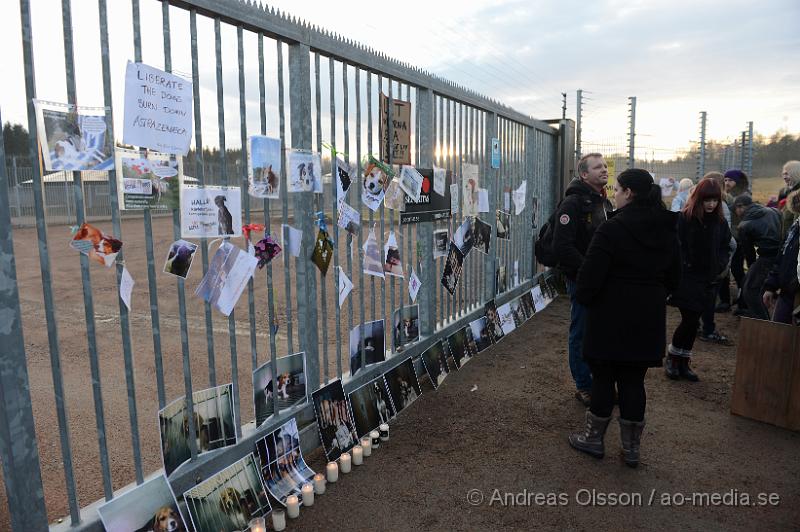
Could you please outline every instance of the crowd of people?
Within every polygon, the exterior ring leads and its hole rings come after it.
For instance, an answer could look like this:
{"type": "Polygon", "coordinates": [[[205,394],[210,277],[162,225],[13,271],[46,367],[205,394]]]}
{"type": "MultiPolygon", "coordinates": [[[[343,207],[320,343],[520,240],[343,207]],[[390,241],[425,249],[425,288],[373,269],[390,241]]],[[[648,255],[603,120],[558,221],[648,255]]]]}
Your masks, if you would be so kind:
{"type": "Polygon", "coordinates": [[[696,339],[730,345],[729,339],[716,328],[715,313],[732,311],[736,315],[800,326],[800,161],[788,161],[783,168],[784,186],[773,203],[762,206],[751,197],[749,177],[740,169],[709,173],[697,182],[684,178],[669,208],[663,202],[661,189],[645,169],[627,169],[618,176],[614,188],[614,204],[607,198],[608,168],[601,153],[589,153],[578,160],[577,176],[570,182],[553,218],[552,248],[565,279],[571,305],[568,347],[570,372],[575,383],[575,397],[587,407],[584,429],[569,436],[569,442],[574,448],[600,458],[604,455],[604,436],[611,419],[614,403],[618,403],[622,453],[627,466],[638,466],[640,441],[645,424],[646,393],[644,383],[647,368],[663,366],[668,379],[701,380],[690,364],[696,339]],[[666,316],[668,306],[677,307],[681,320],[667,343],[666,316]]]}

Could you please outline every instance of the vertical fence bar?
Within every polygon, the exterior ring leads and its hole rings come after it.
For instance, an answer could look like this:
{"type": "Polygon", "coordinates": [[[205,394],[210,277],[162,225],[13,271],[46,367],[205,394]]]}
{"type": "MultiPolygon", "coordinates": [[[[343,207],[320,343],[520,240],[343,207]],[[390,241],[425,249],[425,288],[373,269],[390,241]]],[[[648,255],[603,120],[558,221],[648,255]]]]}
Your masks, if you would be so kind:
{"type": "MultiPolygon", "coordinates": [[[[328,306],[326,274],[319,273],[320,291],[319,303],[322,307],[321,315],[324,322],[322,328],[322,351],[323,361],[320,373],[320,382],[327,382],[328,378],[328,329],[327,324],[328,306]]],[[[315,149],[320,155],[322,160],[322,130],[321,107],[320,54],[315,52],[314,57],[315,108],[315,116],[316,138],[315,149]]],[[[319,196],[315,195],[315,211],[321,211],[324,217],[325,204],[324,199],[324,182],[323,184],[323,194],[319,196]]],[[[331,182],[333,195],[336,195],[334,168],[334,161],[331,161],[331,182]]],[[[332,226],[337,227],[335,218],[336,213],[335,209],[332,213],[332,226]]],[[[338,234],[334,238],[334,246],[338,248],[338,234]]],[[[320,178],[322,180],[322,168],[319,168],[320,178]]],[[[338,272],[334,272],[334,277],[338,277],[338,272]]],[[[334,231],[328,229],[329,235],[334,231]]]]}
{"type": "MultiPolygon", "coordinates": [[[[370,146],[368,150],[371,155],[372,152],[372,145],[371,141],[373,133],[373,106],[371,80],[372,76],[371,72],[366,71],[367,76],[366,87],[367,129],[370,140],[370,146]]],[[[370,275],[369,278],[371,309],[370,318],[373,322],[376,318],[376,310],[377,304],[375,296],[375,276],[370,275]]],[[[379,73],[377,77],[377,88],[378,108],[380,111],[380,97],[382,90],[382,77],[379,73]]],[[[356,81],[357,109],[357,128],[360,123],[359,113],[361,107],[358,95],[360,91],[360,83],[356,81]]],[[[371,208],[369,211],[369,229],[371,232],[375,225],[375,217],[374,212],[371,208]]],[[[379,137],[377,140],[378,146],[378,159],[380,159],[383,139],[379,137]]],[[[360,345],[363,359],[364,345],[363,331],[360,345]]],[[[357,133],[356,143],[360,143],[360,134],[357,133]]],[[[377,119],[379,124],[383,117],[378,115],[377,119]]],[[[366,321],[362,308],[362,322],[366,321]]],[[[360,70],[356,65],[356,76],[360,70]]],[[[381,226],[380,240],[383,238],[381,226]]],[[[364,362],[362,359],[362,367],[364,367],[364,362]]]]}
{"type": "Polygon", "coordinates": [[[483,135],[479,138],[482,142],[483,148],[481,162],[481,167],[484,171],[484,175],[491,176],[487,185],[490,204],[489,218],[488,222],[491,226],[491,233],[496,245],[491,247],[490,252],[485,261],[484,280],[484,297],[486,301],[494,299],[496,291],[495,280],[497,266],[499,241],[496,237],[496,216],[495,216],[497,192],[499,185],[496,172],[491,169],[490,161],[487,161],[487,154],[491,154],[491,144],[492,138],[497,136],[497,115],[493,112],[487,112],[484,119],[483,130],[483,135]]]}
{"type": "MultiPolygon", "coordinates": [[[[347,71],[347,64],[342,62],[343,117],[344,150],[348,155],[348,162],[351,161],[350,155],[349,104],[349,93],[347,71]]],[[[356,182],[359,182],[361,174],[361,145],[360,141],[361,135],[360,85],[359,68],[355,68],[356,100],[356,167],[357,177],[356,182]]],[[[348,368],[352,374],[349,349],[349,335],[354,326],[354,295],[350,295],[348,299],[348,327],[346,336],[348,348],[348,368]]],[[[363,206],[360,192],[360,188],[356,187],[356,208],[362,217],[362,231],[358,231],[358,257],[361,258],[363,239],[363,206]]],[[[351,281],[355,284],[355,279],[353,275],[353,238],[348,233],[347,266],[351,281]]],[[[360,319],[364,322],[364,276],[360,271],[358,276],[360,319]]],[[[333,82],[331,86],[333,95],[334,87],[333,82]]],[[[355,268],[360,268],[358,263],[355,268]]]]}
{"type": "MultiPolygon", "coordinates": [[[[282,166],[281,189],[282,220],[284,224],[289,224],[288,209],[288,190],[286,162],[285,107],[283,58],[283,45],[282,41],[277,41],[277,63],[279,124],[283,162],[282,166]]],[[[294,352],[293,343],[292,294],[290,275],[290,256],[289,252],[284,252],[284,277],[286,300],[286,315],[287,345],[289,354],[294,352]]],[[[283,232],[283,242],[288,242],[288,227],[283,232]]],[[[298,213],[294,212],[294,224],[296,227],[298,213]]]]}
{"type": "MultiPolygon", "coordinates": [[[[0,345],[4,346],[0,354],[0,451],[5,489],[12,528],[16,532],[46,529],[48,524],[44,498],[38,445],[35,430],[22,325],[22,319],[16,273],[13,239],[3,135],[0,130],[0,236],[0,311],[4,324],[0,329],[0,345]]],[[[70,492],[70,509],[73,524],[78,524],[79,518],[74,509],[76,505],[71,463],[67,472],[67,488],[70,492]]],[[[70,457],[68,436],[62,427],[62,455],[70,457]]],[[[54,382],[57,376],[59,381],[58,386],[62,385],[60,372],[56,375],[54,367],[54,382]]]]}
{"type": "MultiPolygon", "coordinates": [[[[334,266],[336,273],[336,288],[337,296],[336,313],[337,377],[341,379],[342,375],[342,355],[341,310],[338,300],[340,259],[339,240],[339,230],[338,223],[333,223],[333,231],[335,244],[334,249],[334,266]]],[[[335,67],[335,62],[333,58],[328,58],[329,82],[330,132],[330,146],[337,146],[336,142],[335,67]]],[[[334,216],[338,210],[337,186],[338,178],[332,166],[332,189],[334,216]]],[[[347,232],[346,237],[348,256],[350,260],[348,273],[352,282],[352,256],[349,251],[352,245],[352,235],[347,232]]],[[[350,158],[346,148],[341,158],[349,164],[350,158]]],[[[352,294],[347,300],[352,314],[352,294]]],[[[326,369],[326,384],[327,382],[327,367],[326,369]]]]}
{"type": "MultiPolygon", "coordinates": [[[[435,310],[434,263],[432,253],[433,228],[434,222],[424,222],[417,224],[417,241],[421,251],[419,276],[421,283],[418,300],[419,304],[419,313],[420,333],[421,337],[428,337],[432,335],[435,329],[436,321],[435,310]]],[[[417,87],[417,102],[419,121],[419,148],[418,157],[420,166],[424,168],[432,168],[434,161],[434,93],[430,88],[417,87]]]]}

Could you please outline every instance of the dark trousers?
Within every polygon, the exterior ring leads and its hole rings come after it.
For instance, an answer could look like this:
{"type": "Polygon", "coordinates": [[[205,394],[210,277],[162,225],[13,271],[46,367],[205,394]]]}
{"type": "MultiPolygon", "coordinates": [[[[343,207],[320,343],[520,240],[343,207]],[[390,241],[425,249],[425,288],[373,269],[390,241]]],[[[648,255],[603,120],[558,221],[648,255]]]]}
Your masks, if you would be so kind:
{"type": "Polygon", "coordinates": [[[590,411],[595,415],[601,417],[608,417],[612,414],[614,403],[614,388],[616,384],[618,394],[620,417],[626,420],[638,422],[643,420],[646,406],[646,394],[644,386],[644,379],[648,368],[625,365],[615,365],[608,363],[599,364],[591,361],[589,365],[591,369],[593,378],[592,382],[590,411]]]}
{"type": "Polygon", "coordinates": [[[730,272],[736,282],[737,286],[740,290],[742,289],[745,275],[744,270],[744,255],[741,246],[738,246],[731,258],[730,272]]]}
{"type": "Polygon", "coordinates": [[[742,296],[747,306],[748,311],[754,318],[765,320],[769,320],[769,315],[762,301],[763,287],[770,270],[775,262],[775,257],[759,257],[749,268],[745,278],[742,292],[742,296]]]}
{"type": "Polygon", "coordinates": [[[772,319],[773,321],[792,325],[792,314],[794,307],[794,300],[795,298],[794,293],[784,293],[782,292],[777,298],[772,319]]]}
{"type": "Polygon", "coordinates": [[[718,292],[718,284],[714,283],[712,287],[706,307],[701,317],[702,319],[702,326],[703,334],[707,336],[716,330],[715,319],[716,296],[718,292]]]}
{"type": "Polygon", "coordinates": [[[683,308],[679,308],[681,315],[681,321],[673,334],[672,345],[677,348],[685,351],[690,352],[696,338],[698,325],[702,312],[695,311],[683,308]]]}
{"type": "Polygon", "coordinates": [[[731,305],[730,282],[730,273],[725,277],[720,282],[718,293],[721,304],[726,304],[729,306],[731,305]]]}

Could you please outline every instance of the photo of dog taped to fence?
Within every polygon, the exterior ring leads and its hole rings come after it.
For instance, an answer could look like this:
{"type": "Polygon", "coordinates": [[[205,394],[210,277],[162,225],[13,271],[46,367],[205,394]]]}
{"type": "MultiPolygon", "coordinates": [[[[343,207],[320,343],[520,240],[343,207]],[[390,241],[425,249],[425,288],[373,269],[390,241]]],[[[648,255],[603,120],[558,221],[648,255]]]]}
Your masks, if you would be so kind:
{"type": "Polygon", "coordinates": [[[386,357],[385,348],[385,341],[384,320],[377,320],[362,324],[353,328],[350,332],[349,340],[349,347],[350,373],[353,377],[358,371],[362,369],[362,364],[366,366],[384,361],[386,357]]]}
{"type": "Polygon", "coordinates": [[[194,415],[190,424],[185,397],[172,402],[158,412],[161,441],[162,458],[166,474],[170,476],[174,471],[191,457],[190,440],[194,440],[194,444],[198,454],[236,444],[235,424],[231,383],[217,387],[196,391],[192,395],[194,415]]]}
{"type": "Polygon", "coordinates": [[[106,531],[111,532],[185,532],[189,530],[181,514],[173,492],[165,476],[159,475],[115,497],[98,508],[98,513],[106,531]]]}
{"type": "Polygon", "coordinates": [[[188,275],[192,265],[195,253],[198,247],[196,244],[183,240],[179,240],[171,244],[163,270],[166,273],[171,274],[186,279],[188,275]]]}
{"type": "Polygon", "coordinates": [[[411,343],[416,342],[419,338],[419,305],[412,305],[396,309],[393,316],[393,344],[396,351],[402,351],[405,345],[411,343]]]}
{"type": "Polygon", "coordinates": [[[307,400],[305,351],[293,354],[276,358],[277,374],[277,379],[272,378],[272,366],[269,360],[253,372],[253,396],[256,420],[256,426],[261,426],[274,412],[275,402],[280,411],[307,400]]]}
{"type": "Polygon", "coordinates": [[[231,532],[248,530],[250,521],[255,517],[266,517],[272,510],[254,455],[250,454],[183,493],[186,504],[194,529],[198,532],[231,532]]]}

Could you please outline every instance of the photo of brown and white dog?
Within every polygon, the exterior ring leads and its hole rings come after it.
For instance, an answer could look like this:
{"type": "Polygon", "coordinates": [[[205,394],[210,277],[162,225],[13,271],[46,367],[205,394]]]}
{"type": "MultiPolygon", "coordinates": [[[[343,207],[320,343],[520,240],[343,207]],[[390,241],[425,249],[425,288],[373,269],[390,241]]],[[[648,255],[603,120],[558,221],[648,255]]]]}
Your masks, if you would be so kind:
{"type": "Polygon", "coordinates": [[[363,181],[363,188],[367,194],[377,197],[387,188],[388,182],[387,176],[380,167],[374,164],[370,164],[366,169],[363,181]]]}
{"type": "Polygon", "coordinates": [[[156,511],[152,524],[152,532],[183,532],[186,530],[180,516],[176,510],[169,506],[163,506],[156,511]]]}
{"type": "MultiPolygon", "coordinates": [[[[194,420],[195,438],[198,452],[206,451],[209,450],[209,444],[208,427],[204,424],[204,420],[202,416],[196,412],[194,412],[194,420]]],[[[188,415],[184,414],[182,425],[183,436],[188,439],[190,434],[189,420],[188,415]]]]}
{"type": "Polygon", "coordinates": [[[230,519],[238,529],[244,529],[248,527],[251,515],[238,490],[232,487],[228,487],[221,491],[219,505],[221,511],[230,518],[230,519]]]}

